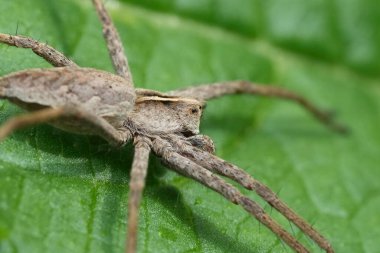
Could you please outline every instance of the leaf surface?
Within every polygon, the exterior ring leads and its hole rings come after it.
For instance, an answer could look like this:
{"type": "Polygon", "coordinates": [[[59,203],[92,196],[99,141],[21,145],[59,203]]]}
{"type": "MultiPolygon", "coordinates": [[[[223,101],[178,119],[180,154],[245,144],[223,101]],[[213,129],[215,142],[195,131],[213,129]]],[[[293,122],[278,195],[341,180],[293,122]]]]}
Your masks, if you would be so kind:
{"type": "MultiPolygon", "coordinates": [[[[380,194],[380,149],[380,88],[379,83],[380,57],[380,36],[377,27],[380,11],[376,1],[342,0],[285,1],[215,0],[198,1],[176,0],[126,0],[121,3],[108,0],[107,6],[120,32],[137,86],[164,91],[202,83],[209,83],[224,80],[245,79],[261,83],[280,85],[304,95],[322,107],[335,110],[340,120],[350,127],[351,135],[342,136],[327,130],[296,105],[273,99],[244,96],[226,97],[209,103],[201,127],[202,132],[213,138],[219,156],[238,165],[269,186],[287,203],[326,236],[332,243],[337,252],[378,252],[380,194]]],[[[121,150],[113,150],[96,137],[78,136],[43,125],[16,132],[0,144],[0,252],[124,252],[129,173],[133,149],[129,146],[121,150]]],[[[274,235],[242,210],[208,189],[163,167],[158,160],[152,157],[143,201],[140,209],[139,252],[290,252],[274,235]]],[[[63,52],[80,65],[113,71],[102,37],[100,25],[89,1],[70,0],[0,1],[0,32],[26,35],[48,43],[63,52]]],[[[29,68],[45,68],[49,65],[29,51],[0,45],[0,75],[29,68]]],[[[241,190],[258,201],[277,219],[315,252],[319,249],[251,192],[241,190]]],[[[6,101],[0,100],[0,122],[21,113],[20,109],[6,101]]]]}

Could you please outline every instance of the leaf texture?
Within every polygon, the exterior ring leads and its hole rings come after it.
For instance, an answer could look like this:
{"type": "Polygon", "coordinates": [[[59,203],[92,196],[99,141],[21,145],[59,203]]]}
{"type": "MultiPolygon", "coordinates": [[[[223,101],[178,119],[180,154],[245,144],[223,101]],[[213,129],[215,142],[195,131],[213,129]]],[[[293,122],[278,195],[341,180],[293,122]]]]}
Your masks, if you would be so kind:
{"type": "MultiPolygon", "coordinates": [[[[337,252],[378,252],[380,193],[380,116],[380,35],[377,29],[380,11],[376,1],[364,0],[263,1],[195,0],[125,0],[105,2],[121,35],[137,86],[164,91],[196,84],[238,79],[282,86],[307,96],[323,108],[332,109],[337,113],[339,120],[349,126],[351,134],[342,136],[327,130],[296,105],[273,99],[244,96],[227,97],[209,103],[200,130],[214,139],[218,155],[238,165],[271,187],[290,206],[309,221],[331,241],[337,252]]],[[[16,132],[0,144],[0,252],[123,252],[126,229],[126,215],[129,174],[133,149],[129,146],[120,150],[112,150],[99,138],[69,134],[45,125],[16,132]]],[[[270,232],[242,210],[208,189],[163,167],[153,156],[149,168],[148,180],[140,211],[139,252],[287,252],[291,251],[270,232]]],[[[11,0],[0,0],[0,32],[26,35],[50,44],[63,52],[81,66],[112,71],[99,23],[89,1],[71,0],[11,0]]],[[[30,51],[0,45],[0,75],[29,68],[46,68],[50,66],[30,51]]],[[[292,233],[315,252],[319,249],[253,193],[242,191],[259,202],[292,233]]],[[[8,102],[0,100],[0,124],[23,111],[8,102]]]]}

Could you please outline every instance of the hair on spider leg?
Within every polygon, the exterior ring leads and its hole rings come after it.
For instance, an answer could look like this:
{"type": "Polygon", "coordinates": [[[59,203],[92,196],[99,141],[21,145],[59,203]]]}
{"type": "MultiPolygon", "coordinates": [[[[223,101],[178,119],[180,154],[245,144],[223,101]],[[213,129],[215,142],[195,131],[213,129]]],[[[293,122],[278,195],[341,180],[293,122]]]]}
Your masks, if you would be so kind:
{"type": "Polygon", "coordinates": [[[237,182],[248,189],[256,191],[257,194],[267,202],[268,202],[274,207],[285,217],[290,220],[309,236],[324,247],[329,248],[329,244],[327,244],[325,239],[319,233],[309,226],[309,224],[298,215],[282,201],[276,195],[272,190],[262,183],[253,178],[242,169],[220,158],[190,145],[185,144],[185,141],[181,146],[181,140],[175,138],[175,136],[168,140],[174,147],[178,148],[181,154],[193,160],[211,171],[231,179],[237,182]]]}
{"type": "Polygon", "coordinates": [[[288,220],[288,222],[290,226],[290,228],[292,232],[293,236],[297,236],[296,235],[291,222],[288,220]]]}
{"type": "MultiPolygon", "coordinates": [[[[276,191],[276,195],[279,197],[281,192],[283,188],[282,186],[276,191]]],[[[271,209],[270,208],[270,213],[272,216],[273,207],[274,206],[270,205],[271,209]]],[[[288,222],[290,223],[289,219],[288,222]]]]}
{"type": "Polygon", "coordinates": [[[17,36],[18,35],[19,25],[19,20],[17,20],[16,27],[15,35],[17,36]]]}
{"type": "MultiPolygon", "coordinates": [[[[151,188],[149,191],[149,195],[159,202],[163,206],[165,207],[165,211],[178,218],[180,223],[190,228],[198,237],[212,245],[221,251],[225,251],[227,249],[231,252],[255,252],[255,248],[248,242],[239,238],[231,233],[227,233],[220,230],[220,226],[219,222],[215,222],[216,218],[212,214],[210,218],[207,213],[193,211],[194,209],[194,204],[188,201],[184,197],[184,193],[181,189],[165,183],[164,184],[160,183],[160,188],[152,190],[151,188]],[[178,198],[179,202],[176,202],[178,198]]],[[[206,204],[202,202],[196,205],[202,205],[206,204]]],[[[206,206],[201,208],[207,208],[206,206]]]]}
{"type": "Polygon", "coordinates": [[[287,248],[286,248],[285,244],[281,238],[277,237],[281,244],[284,251],[287,252],[287,248]]]}
{"type": "Polygon", "coordinates": [[[229,201],[242,207],[247,212],[264,224],[266,227],[279,236],[292,248],[299,252],[308,252],[302,244],[301,244],[294,238],[276,221],[266,213],[258,203],[240,192],[237,188],[228,183],[217,174],[189,159],[176,152],[174,148],[172,148],[168,142],[160,138],[156,138],[153,144],[153,151],[158,155],[164,158],[168,162],[168,167],[181,174],[197,181],[203,185],[217,192],[229,201]]]}
{"type": "Polygon", "coordinates": [[[310,246],[316,246],[317,244],[308,237],[306,235],[306,243],[310,246]]]}
{"type": "MultiPolygon", "coordinates": [[[[268,208],[269,205],[270,211],[270,215],[272,215],[273,209],[273,207],[270,203],[266,202],[265,202],[263,207],[264,209],[268,208]]],[[[283,188],[284,187],[280,187],[275,193],[277,197],[280,197],[280,194],[283,188]]]]}

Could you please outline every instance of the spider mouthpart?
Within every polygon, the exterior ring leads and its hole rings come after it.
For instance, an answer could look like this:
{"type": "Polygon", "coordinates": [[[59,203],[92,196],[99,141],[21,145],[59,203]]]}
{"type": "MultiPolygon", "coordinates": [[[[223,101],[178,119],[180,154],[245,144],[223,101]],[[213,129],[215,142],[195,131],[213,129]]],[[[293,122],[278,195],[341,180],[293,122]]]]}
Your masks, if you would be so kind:
{"type": "Polygon", "coordinates": [[[188,130],[181,132],[182,135],[187,138],[193,136],[197,134],[192,131],[188,130]]]}

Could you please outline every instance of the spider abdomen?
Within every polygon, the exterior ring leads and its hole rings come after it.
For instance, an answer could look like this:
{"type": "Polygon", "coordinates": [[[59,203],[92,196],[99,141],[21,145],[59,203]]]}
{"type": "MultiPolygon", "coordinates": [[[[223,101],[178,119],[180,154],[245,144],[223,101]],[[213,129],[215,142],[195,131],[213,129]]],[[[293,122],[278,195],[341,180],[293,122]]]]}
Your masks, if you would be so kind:
{"type": "MultiPolygon", "coordinates": [[[[32,111],[48,107],[60,107],[65,106],[80,107],[81,109],[106,119],[110,124],[119,127],[122,121],[132,109],[135,102],[135,93],[133,88],[127,84],[125,79],[116,75],[110,73],[89,68],[61,67],[60,68],[42,69],[34,69],[18,72],[5,76],[0,79],[0,97],[5,98],[27,110],[32,111]]],[[[62,128],[68,128],[63,126],[62,128]]]]}

